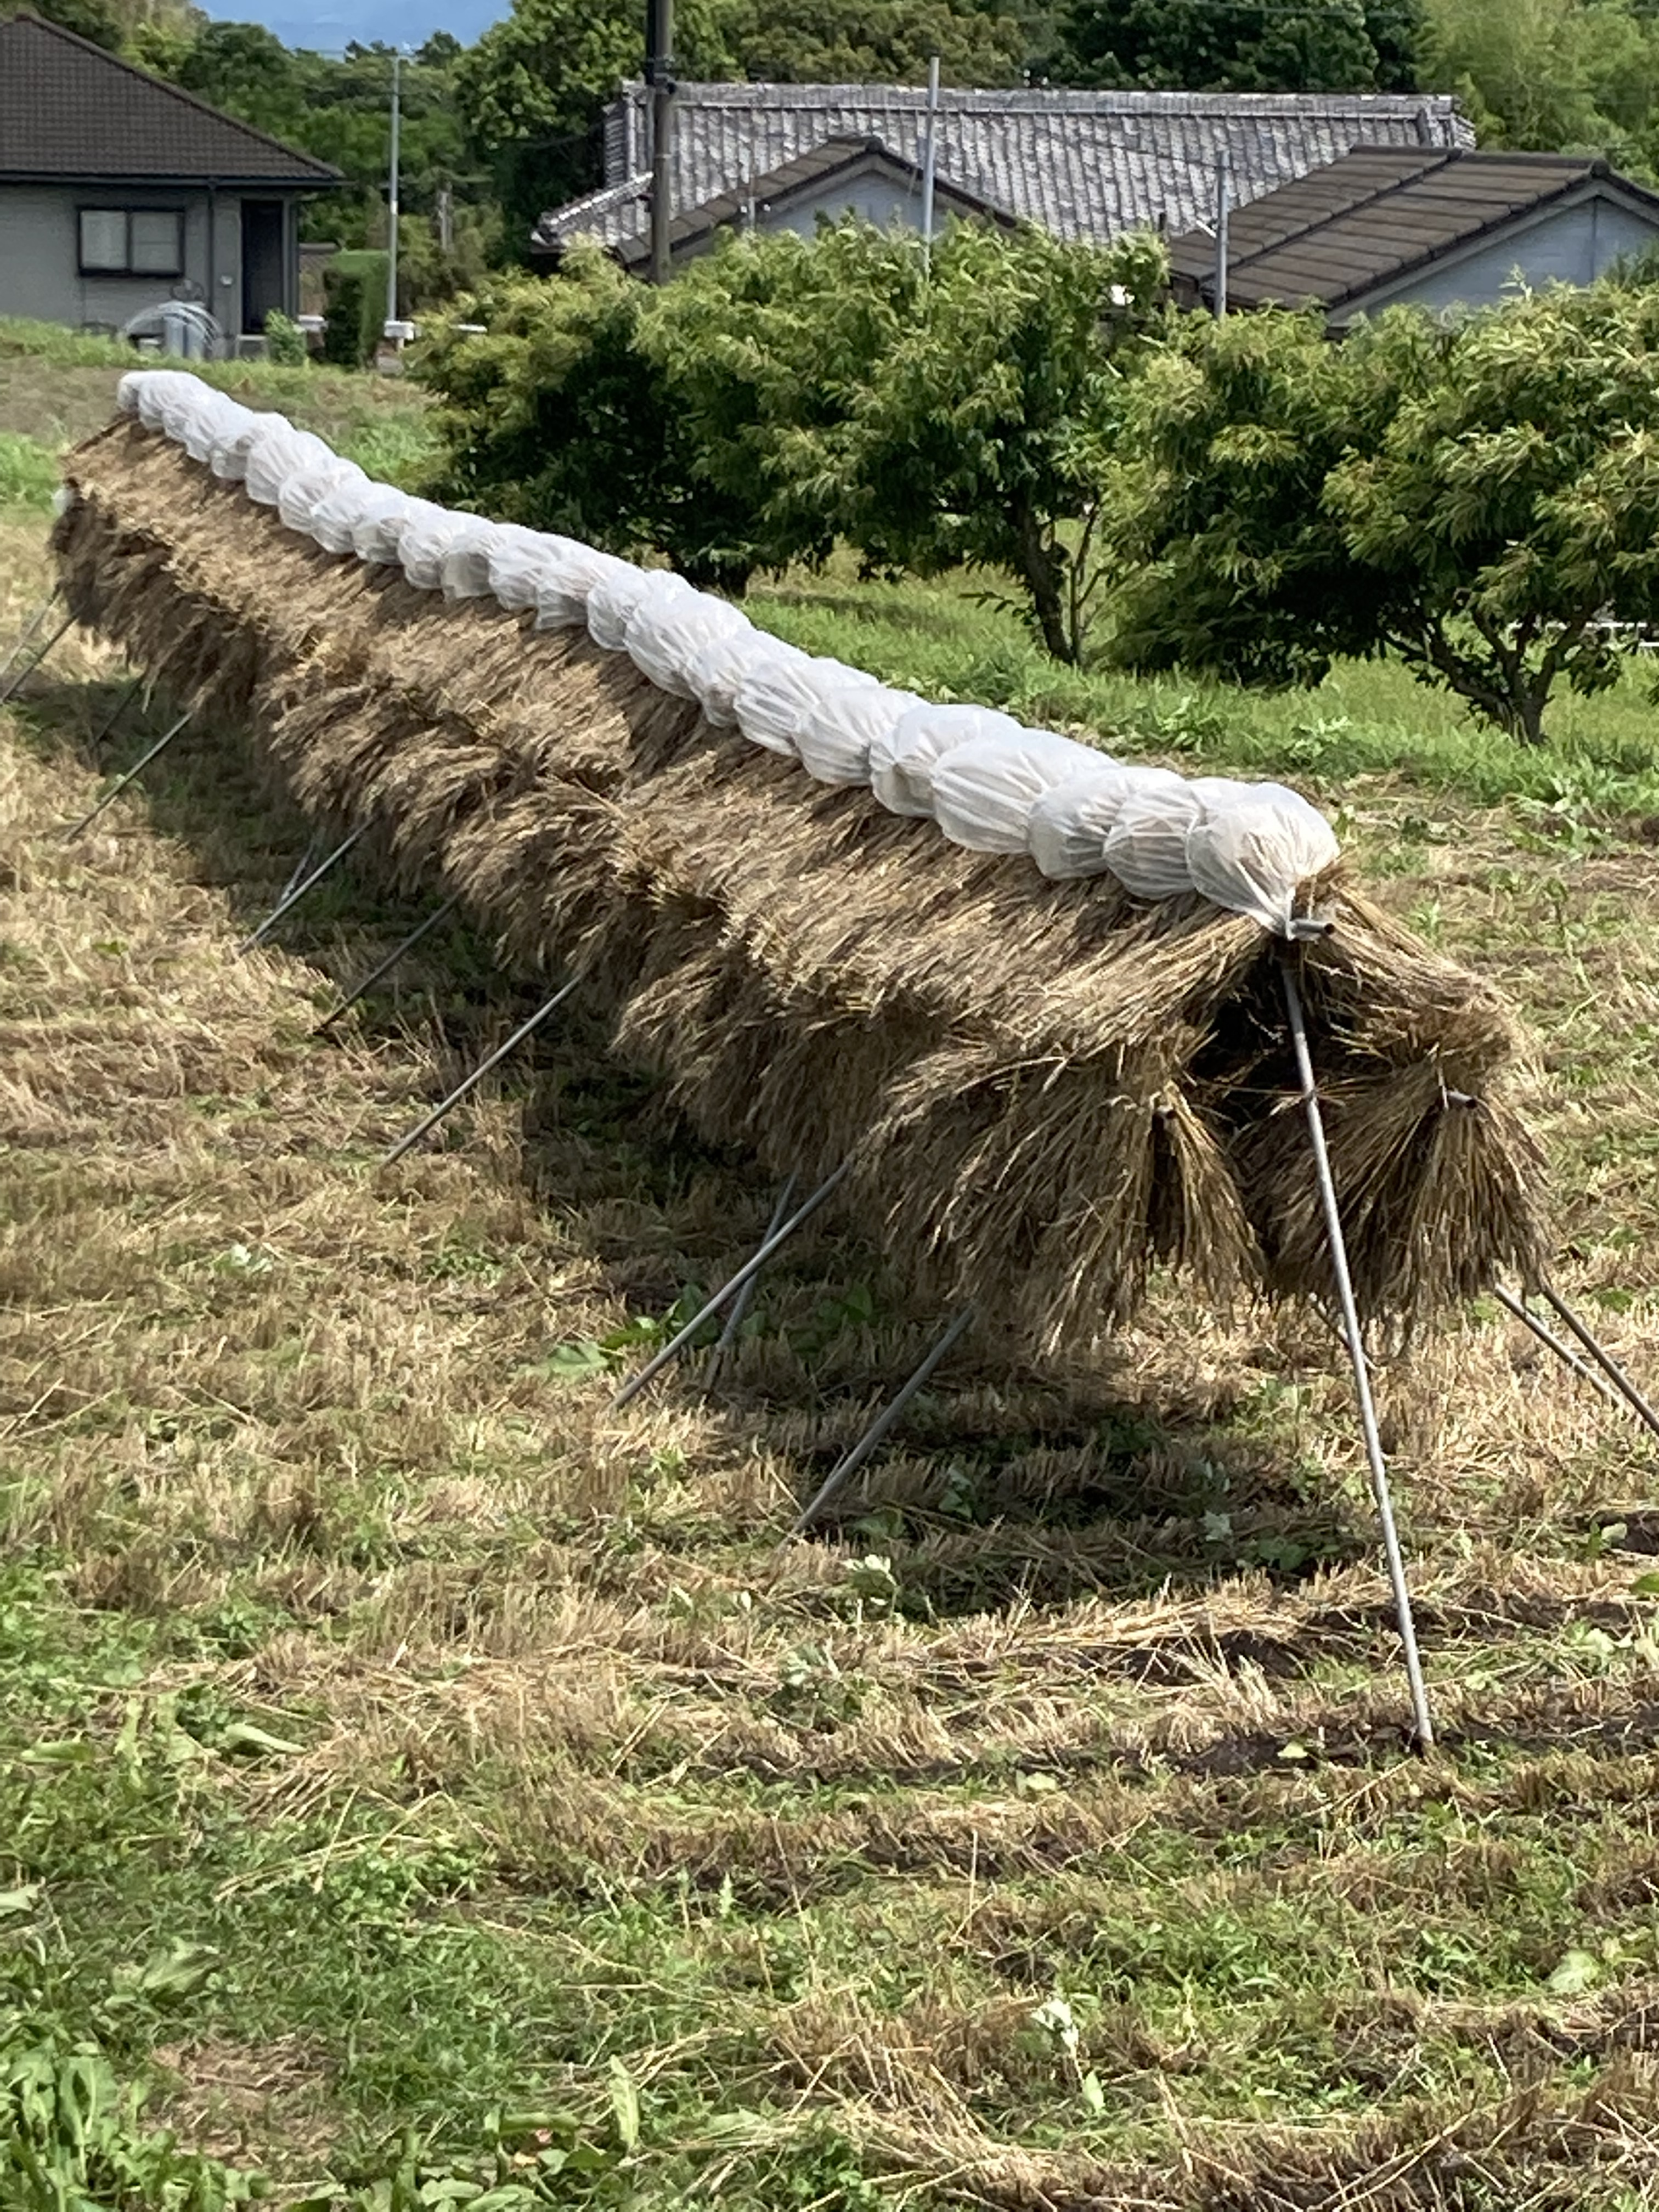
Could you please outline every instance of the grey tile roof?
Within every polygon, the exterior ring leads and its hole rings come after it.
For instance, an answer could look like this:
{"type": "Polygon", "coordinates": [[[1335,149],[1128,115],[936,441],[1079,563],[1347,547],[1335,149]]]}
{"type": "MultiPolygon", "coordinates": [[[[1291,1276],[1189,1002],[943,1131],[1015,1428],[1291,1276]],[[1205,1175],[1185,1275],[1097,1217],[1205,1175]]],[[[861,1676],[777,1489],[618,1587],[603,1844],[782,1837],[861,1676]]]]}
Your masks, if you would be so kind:
{"type": "MultiPolygon", "coordinates": [[[[1425,149],[1473,145],[1473,131],[1450,95],[1237,95],[1036,89],[943,91],[936,147],[939,174],[966,192],[1068,237],[1102,239],[1161,221],[1179,233],[1210,218],[1218,154],[1228,152],[1237,203],[1250,201],[1364,143],[1425,149]]],[[[794,161],[832,137],[878,137],[903,161],[917,159],[925,122],[926,91],[914,87],[685,83],[678,88],[672,149],[675,208],[690,212],[794,161]]],[[[532,242],[550,248],[580,231],[615,245],[639,233],[650,160],[649,91],[630,82],[606,113],[605,188],[541,217],[532,242]]]]}
{"type": "MultiPolygon", "coordinates": [[[[1316,304],[1334,308],[1512,223],[1547,204],[1589,191],[1609,192],[1645,213],[1659,232],[1659,197],[1613,173],[1607,162],[1592,156],[1456,150],[1413,153],[1397,148],[1363,146],[1321,171],[1285,185],[1240,211],[1229,226],[1228,298],[1234,306],[1316,304]]],[[[1171,241],[1171,269],[1189,295],[1208,301],[1214,288],[1214,238],[1194,232],[1171,241]]]]}
{"type": "Polygon", "coordinates": [[[37,179],[182,179],[324,188],[339,182],[338,172],[195,99],[59,27],[26,14],[0,21],[0,178],[19,180],[37,179]]]}

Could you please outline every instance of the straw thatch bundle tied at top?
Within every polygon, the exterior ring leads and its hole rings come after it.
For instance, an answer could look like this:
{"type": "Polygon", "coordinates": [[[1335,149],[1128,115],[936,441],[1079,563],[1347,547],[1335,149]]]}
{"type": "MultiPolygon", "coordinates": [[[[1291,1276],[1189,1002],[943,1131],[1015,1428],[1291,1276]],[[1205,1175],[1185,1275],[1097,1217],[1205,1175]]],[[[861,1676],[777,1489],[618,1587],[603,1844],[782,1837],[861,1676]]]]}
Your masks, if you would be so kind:
{"type": "Polygon", "coordinates": [[[843,1193],[918,1298],[967,1296],[1042,1351],[1085,1345],[1132,1312],[1159,1262],[1186,1271],[1209,1297],[1330,1293],[1332,1276],[1280,992],[1279,963],[1296,963],[1326,1102],[1334,1167],[1361,1310],[1407,1326],[1540,1261],[1538,1156],[1510,1102],[1521,1041],[1494,993],[1402,932],[1345,882],[1328,829],[1294,794],[1139,770],[977,710],[935,709],[757,636],[738,612],[588,550],[423,507],[236,408],[151,398],[149,418],[119,422],[76,450],[55,541],[70,606],[175,695],[268,747],[308,811],[344,830],[364,823],[398,873],[453,890],[516,961],[579,977],[625,1060],[658,1073],[701,1131],[805,1177],[853,1162],[843,1193]]]}

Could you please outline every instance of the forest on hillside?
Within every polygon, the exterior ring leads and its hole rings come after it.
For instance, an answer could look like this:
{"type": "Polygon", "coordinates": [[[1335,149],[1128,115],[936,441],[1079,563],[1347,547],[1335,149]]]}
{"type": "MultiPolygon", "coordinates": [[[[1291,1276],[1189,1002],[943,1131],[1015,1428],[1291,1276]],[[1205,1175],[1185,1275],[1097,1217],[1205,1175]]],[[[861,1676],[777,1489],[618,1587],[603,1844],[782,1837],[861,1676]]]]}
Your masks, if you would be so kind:
{"type": "MultiPolygon", "coordinates": [[[[1659,15],[1644,0],[679,0],[675,58],[684,78],[919,82],[936,52],[946,82],[1255,91],[1438,90],[1458,92],[1486,145],[1601,153],[1637,178],[1659,179],[1659,15]]],[[[641,0],[518,0],[471,46],[442,32],[404,58],[400,250],[412,307],[474,286],[487,268],[520,258],[535,216],[601,180],[600,115],[621,82],[641,70],[644,11],[641,0]]],[[[341,55],[290,49],[259,24],[210,20],[187,0],[27,0],[40,12],[337,166],[346,189],[310,204],[308,233],[352,246],[385,245],[390,48],[353,45],[341,55]]]]}

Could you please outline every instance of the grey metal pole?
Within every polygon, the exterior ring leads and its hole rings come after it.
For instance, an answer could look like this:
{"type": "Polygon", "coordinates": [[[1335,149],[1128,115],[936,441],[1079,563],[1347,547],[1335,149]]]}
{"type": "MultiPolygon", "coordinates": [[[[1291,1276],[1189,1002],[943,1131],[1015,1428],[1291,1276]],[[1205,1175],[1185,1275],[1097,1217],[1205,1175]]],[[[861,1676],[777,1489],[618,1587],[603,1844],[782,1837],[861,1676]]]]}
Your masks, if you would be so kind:
{"type": "Polygon", "coordinates": [[[576,989],[580,977],[572,977],[436,1106],[415,1127],[385,1154],[381,1164],[389,1165],[398,1161],[445,1118],[451,1110],[469,1095],[477,1085],[528,1036],[576,989]]]}
{"type": "MultiPolygon", "coordinates": [[[[746,1313],[757,1277],[751,1276],[738,1290],[731,1304],[722,1331],[711,1352],[702,1378],[704,1394],[711,1392],[746,1313]]],[[[785,1219],[798,1178],[793,1172],[785,1181],[765,1233],[768,1238],[775,1235],[785,1219]]]]}
{"type": "MultiPolygon", "coordinates": [[[[24,626],[0,671],[0,678],[6,678],[40,628],[60,595],[62,587],[56,585],[24,626]]],[[[8,692],[0,696],[9,696],[8,692]]]]}
{"type": "Polygon", "coordinates": [[[1413,1709],[1419,1748],[1427,1751],[1434,1743],[1433,1724],[1421,1664],[1410,1596],[1371,1393],[1370,1377],[1310,1050],[1301,994],[1288,957],[1280,968],[1290,1028],[1324,1212],[1334,1277],[1350,1358],[1372,1486],[1378,1513],[1413,1709]]]}
{"type": "MultiPolygon", "coordinates": [[[[3,689],[0,690],[0,705],[9,701],[29,676],[36,672],[59,641],[75,624],[75,617],[71,615],[64,621],[32,659],[24,659],[9,676],[3,689]]],[[[18,659],[15,651],[7,665],[9,672],[18,659]]]]}
{"type": "Polygon", "coordinates": [[[1230,200],[1230,154],[1224,144],[1218,154],[1217,166],[1217,196],[1216,255],[1214,289],[1214,313],[1217,320],[1224,319],[1228,311],[1230,200]]]}
{"type": "Polygon", "coordinates": [[[1547,1283],[1540,1284],[1540,1294],[1650,1430],[1659,1434],[1659,1415],[1624,1370],[1547,1283]]]}
{"type": "Polygon", "coordinates": [[[82,832],[118,797],[179,733],[192,718],[188,710],[143,754],[137,763],[123,775],[86,815],[62,833],[66,842],[82,832]]]}
{"type": "Polygon", "coordinates": [[[144,679],[140,674],[131,678],[120,692],[114,705],[99,729],[88,740],[89,750],[95,763],[99,752],[127,707],[141,688],[144,679]]]}
{"type": "Polygon", "coordinates": [[[849,1158],[835,1170],[772,1235],[766,1238],[750,1260],[707,1300],[702,1307],[613,1399],[611,1410],[619,1410],[637,1396],[660,1371],[681,1353],[703,1324],[763,1268],[769,1259],[839,1187],[851,1171],[853,1163],[849,1158]]]}
{"type": "Polygon", "coordinates": [[[791,1534],[800,1534],[818,1517],[833,1497],[856,1474],[897,1424],[907,1408],[974,1321],[975,1310],[970,1305],[957,1315],[879,1416],[847,1452],[793,1522],[791,1534]]]}
{"type": "Polygon", "coordinates": [[[384,976],[391,972],[410,950],[456,908],[459,895],[453,894],[424,920],[357,985],[340,1005],[316,1026],[314,1034],[323,1036],[384,976]]]}
{"type": "Polygon", "coordinates": [[[1500,1285],[1493,1285],[1493,1293],[1506,1310],[1561,1359],[1578,1376],[1592,1384],[1610,1403],[1619,1403],[1618,1395],[1604,1377],[1589,1366],[1521,1301],[1500,1285]]]}
{"type": "Polygon", "coordinates": [[[646,76],[650,88],[653,139],[649,214],[650,274],[653,285],[666,284],[671,275],[672,170],[673,116],[672,0],[650,0],[646,76]]]}
{"type": "Polygon", "coordinates": [[[239,957],[260,945],[276,926],[345,857],[366,834],[369,824],[364,823],[353,831],[299,883],[292,887],[259,925],[235,948],[239,957]]]}
{"type": "MultiPolygon", "coordinates": [[[[401,50],[394,47],[392,58],[392,79],[388,187],[388,247],[389,254],[386,321],[388,326],[398,320],[398,231],[400,201],[400,102],[401,50]]],[[[389,327],[385,334],[391,337],[389,327]]]]}
{"type": "Polygon", "coordinates": [[[299,884],[313,865],[317,850],[317,840],[313,835],[309,840],[298,861],[285,883],[280,898],[285,900],[299,884]]]}
{"type": "Polygon", "coordinates": [[[921,170],[921,211],[924,267],[930,269],[933,237],[938,113],[940,76],[940,58],[936,54],[929,58],[927,106],[921,170]]]}

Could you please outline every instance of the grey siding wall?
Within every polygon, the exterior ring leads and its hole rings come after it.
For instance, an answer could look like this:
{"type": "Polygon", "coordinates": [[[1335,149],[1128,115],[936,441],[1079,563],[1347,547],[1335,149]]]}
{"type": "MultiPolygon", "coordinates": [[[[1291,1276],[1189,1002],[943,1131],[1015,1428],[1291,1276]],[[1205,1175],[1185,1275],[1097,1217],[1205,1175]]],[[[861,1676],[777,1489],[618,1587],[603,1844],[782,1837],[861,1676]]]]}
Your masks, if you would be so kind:
{"type": "MultiPolygon", "coordinates": [[[[1659,227],[1612,201],[1591,199],[1550,213],[1532,225],[1460,258],[1450,260],[1397,286],[1367,295],[1363,307],[1370,313],[1385,305],[1410,304],[1434,312],[1454,307],[1480,307],[1497,303],[1508,295],[1517,267],[1533,289],[1557,282],[1583,286],[1602,276],[1617,258],[1640,251],[1659,239],[1659,227]]],[[[1343,322],[1358,310],[1343,310],[1343,322]]]]}
{"type": "Polygon", "coordinates": [[[132,315],[168,296],[171,280],[155,276],[82,276],[79,271],[77,210],[84,206],[175,208],[185,210],[185,274],[200,287],[204,301],[233,337],[240,333],[241,291],[240,198],[233,192],[217,194],[210,252],[207,191],[172,191],[139,185],[0,185],[0,313],[80,326],[92,323],[121,327],[132,315]]]}

